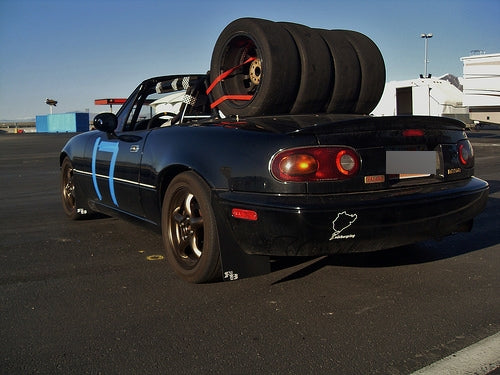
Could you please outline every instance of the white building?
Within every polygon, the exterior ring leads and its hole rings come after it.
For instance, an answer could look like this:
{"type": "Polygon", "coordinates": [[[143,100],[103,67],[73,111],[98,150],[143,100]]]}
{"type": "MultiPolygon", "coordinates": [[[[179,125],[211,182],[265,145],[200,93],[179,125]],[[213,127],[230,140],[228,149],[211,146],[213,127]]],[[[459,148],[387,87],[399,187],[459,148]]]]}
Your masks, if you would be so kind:
{"type": "Polygon", "coordinates": [[[460,58],[464,65],[463,72],[463,104],[469,107],[471,121],[500,124],[500,53],[494,54],[483,54],[460,58]]]}
{"type": "Polygon", "coordinates": [[[416,79],[401,81],[391,81],[386,83],[384,91],[380,101],[371,114],[378,116],[407,115],[425,115],[453,117],[465,122],[470,122],[467,108],[462,101],[463,95],[461,91],[447,80],[431,78],[420,78],[416,79]]]}

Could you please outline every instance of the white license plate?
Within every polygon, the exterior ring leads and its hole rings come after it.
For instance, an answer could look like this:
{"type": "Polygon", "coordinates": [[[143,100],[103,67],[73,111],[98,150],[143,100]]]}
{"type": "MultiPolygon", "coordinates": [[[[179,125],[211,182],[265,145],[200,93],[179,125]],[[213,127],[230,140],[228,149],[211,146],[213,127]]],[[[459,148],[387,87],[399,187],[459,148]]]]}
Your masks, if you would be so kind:
{"type": "Polygon", "coordinates": [[[436,151],[386,151],[386,174],[391,175],[399,175],[400,178],[406,178],[421,177],[436,174],[437,164],[437,156],[436,151]]]}

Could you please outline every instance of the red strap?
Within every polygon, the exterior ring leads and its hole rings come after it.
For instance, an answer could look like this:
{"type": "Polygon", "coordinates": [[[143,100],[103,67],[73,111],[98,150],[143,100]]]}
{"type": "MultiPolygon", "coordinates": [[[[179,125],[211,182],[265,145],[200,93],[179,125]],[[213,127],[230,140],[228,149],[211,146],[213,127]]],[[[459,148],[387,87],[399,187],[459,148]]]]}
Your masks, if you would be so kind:
{"type": "Polygon", "coordinates": [[[210,105],[211,109],[212,109],[218,106],[218,105],[226,100],[251,100],[253,97],[253,95],[227,95],[223,96],[218,99],[210,105]]]}
{"type": "Polygon", "coordinates": [[[222,73],[214,80],[206,91],[207,95],[212,91],[215,86],[215,85],[228,76],[237,69],[246,64],[256,59],[256,57],[251,57],[242,63],[222,73]]]}

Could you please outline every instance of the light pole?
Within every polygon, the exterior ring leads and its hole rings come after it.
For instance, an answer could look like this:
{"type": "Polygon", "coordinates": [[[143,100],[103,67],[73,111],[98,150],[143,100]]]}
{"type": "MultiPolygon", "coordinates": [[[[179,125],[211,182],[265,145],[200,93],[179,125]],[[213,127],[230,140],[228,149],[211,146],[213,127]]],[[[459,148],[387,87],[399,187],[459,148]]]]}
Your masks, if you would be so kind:
{"type": "Polygon", "coordinates": [[[53,112],[53,107],[55,107],[56,106],[58,102],[57,101],[52,99],[46,98],[46,99],[45,103],[49,105],[50,109],[50,113],[52,116],[53,112]]]}
{"type": "Polygon", "coordinates": [[[427,70],[428,60],[428,39],[431,38],[432,38],[433,34],[432,33],[428,33],[426,34],[422,33],[420,37],[425,39],[425,40],[424,65],[424,78],[428,78],[427,70]]]}

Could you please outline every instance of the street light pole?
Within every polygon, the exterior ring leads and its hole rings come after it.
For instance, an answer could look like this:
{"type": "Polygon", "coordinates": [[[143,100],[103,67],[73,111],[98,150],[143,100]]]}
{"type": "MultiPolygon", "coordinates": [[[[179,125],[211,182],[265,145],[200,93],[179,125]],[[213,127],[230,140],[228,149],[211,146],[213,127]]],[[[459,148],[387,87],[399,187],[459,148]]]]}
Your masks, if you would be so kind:
{"type": "Polygon", "coordinates": [[[420,37],[425,39],[425,44],[424,49],[425,47],[424,56],[424,78],[428,78],[427,69],[428,61],[429,63],[428,56],[428,39],[431,38],[432,38],[433,34],[432,33],[428,33],[426,34],[422,33],[420,37]]]}

